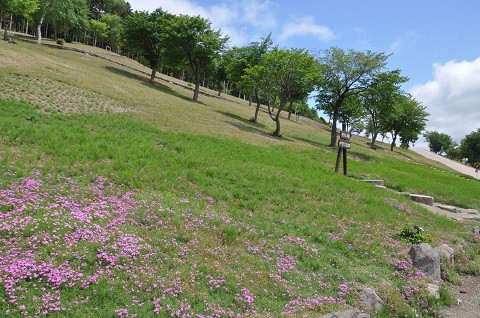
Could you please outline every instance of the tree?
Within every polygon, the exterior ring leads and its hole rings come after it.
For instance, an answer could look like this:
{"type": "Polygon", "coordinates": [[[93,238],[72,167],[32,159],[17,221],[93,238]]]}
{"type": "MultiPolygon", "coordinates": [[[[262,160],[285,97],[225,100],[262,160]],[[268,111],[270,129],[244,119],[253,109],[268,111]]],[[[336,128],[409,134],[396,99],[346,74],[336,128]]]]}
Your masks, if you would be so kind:
{"type": "Polygon", "coordinates": [[[113,14],[102,14],[100,21],[106,24],[107,28],[106,33],[107,31],[106,40],[108,45],[113,51],[115,47],[118,53],[118,48],[122,45],[123,33],[124,33],[123,24],[123,20],[120,16],[113,14]]]}
{"type": "Polygon", "coordinates": [[[274,110],[269,101],[267,105],[270,117],[276,124],[274,135],[280,136],[280,115],[287,103],[298,98],[298,92],[302,90],[306,92],[313,90],[318,74],[318,65],[314,57],[309,54],[307,50],[301,49],[282,50],[276,47],[265,55],[262,62],[247,71],[248,76],[258,83],[268,99],[269,100],[278,98],[279,102],[278,108],[274,110]]]}
{"type": "Polygon", "coordinates": [[[34,17],[37,25],[37,32],[38,44],[41,44],[42,38],[42,26],[45,21],[47,21],[53,25],[56,33],[65,33],[71,30],[79,30],[85,28],[88,23],[88,8],[85,0],[40,0],[39,10],[36,12],[34,17]]]}
{"type": "Polygon", "coordinates": [[[317,99],[317,109],[332,113],[332,126],[330,147],[336,146],[337,130],[337,120],[344,101],[349,95],[361,93],[370,87],[375,76],[379,72],[383,69],[389,56],[382,53],[376,53],[369,51],[364,53],[351,50],[346,52],[339,48],[334,47],[325,51],[325,56],[318,58],[321,76],[316,86],[318,91],[317,99]]]}
{"type": "Polygon", "coordinates": [[[354,126],[358,126],[357,123],[361,122],[363,115],[363,106],[361,102],[360,96],[358,94],[354,94],[348,96],[345,100],[342,108],[339,113],[339,119],[342,123],[346,124],[347,128],[354,126]]]}
{"type": "Polygon", "coordinates": [[[428,142],[430,151],[431,151],[437,154],[442,154],[447,152],[447,150],[453,147],[453,142],[450,136],[444,133],[440,133],[436,131],[427,131],[423,135],[427,142],[428,142]]]}
{"type": "Polygon", "coordinates": [[[363,92],[361,100],[363,105],[364,113],[367,121],[367,125],[372,138],[372,147],[375,147],[375,142],[379,133],[386,133],[385,125],[388,118],[392,113],[396,100],[401,94],[400,84],[408,81],[408,78],[400,75],[400,70],[392,70],[394,71],[381,72],[374,77],[370,87],[363,92]]]}
{"type": "Polygon", "coordinates": [[[229,37],[222,37],[221,30],[213,30],[210,21],[199,16],[194,16],[180,15],[169,19],[168,29],[166,38],[167,52],[170,61],[177,63],[187,63],[195,78],[195,86],[193,100],[197,102],[201,83],[214,60],[224,49],[229,37]]]}
{"type": "Polygon", "coordinates": [[[244,47],[235,47],[229,50],[226,55],[228,79],[237,85],[240,94],[242,89],[244,89],[250,94],[250,104],[252,100],[252,95],[255,96],[257,104],[254,121],[256,121],[259,108],[260,108],[260,103],[257,84],[251,77],[245,77],[246,71],[248,68],[252,68],[261,63],[265,54],[270,50],[272,45],[271,34],[270,34],[265,38],[261,38],[261,41],[256,42],[252,42],[248,45],[244,47]]]}
{"type": "Polygon", "coordinates": [[[455,141],[450,149],[449,147],[446,151],[446,154],[447,158],[454,160],[459,160],[462,158],[462,154],[460,149],[457,143],[455,141]]]}
{"type": "Polygon", "coordinates": [[[98,39],[103,39],[107,38],[108,35],[107,30],[107,25],[106,23],[95,20],[91,19],[93,20],[90,20],[90,31],[92,32],[94,40],[93,46],[97,47],[97,43],[98,39]]]}
{"type": "Polygon", "coordinates": [[[467,158],[470,163],[474,166],[478,167],[480,160],[480,128],[476,131],[474,131],[467,135],[462,140],[460,146],[460,151],[463,158],[467,158]]]}
{"type": "Polygon", "coordinates": [[[425,129],[427,118],[430,115],[425,111],[425,107],[423,106],[411,96],[406,93],[396,100],[394,109],[392,113],[388,118],[386,124],[386,128],[390,131],[392,136],[391,151],[395,148],[397,137],[400,136],[402,145],[408,147],[409,142],[415,142],[420,134],[425,129]]]}
{"type": "MultiPolygon", "coordinates": [[[[262,79],[258,71],[261,70],[257,67],[263,62],[265,56],[270,50],[272,45],[271,34],[269,34],[266,38],[262,38],[260,42],[251,42],[248,46],[240,48],[234,48],[229,56],[229,62],[227,68],[229,78],[243,87],[249,92],[254,95],[257,103],[253,120],[256,123],[258,119],[258,114],[261,105],[260,92],[262,85],[262,79]]],[[[267,93],[268,89],[264,86],[264,93],[267,93]]]]}
{"type": "Polygon", "coordinates": [[[81,29],[86,25],[88,25],[88,8],[86,4],[85,0],[66,0],[60,1],[50,1],[49,11],[47,13],[47,20],[53,27],[55,31],[55,34],[62,33],[64,34],[68,32],[73,30],[77,31],[81,29]]]}
{"type": "Polygon", "coordinates": [[[0,18],[3,23],[4,35],[4,40],[7,41],[8,39],[8,25],[9,19],[5,18],[13,14],[19,14],[28,15],[38,10],[39,0],[0,0],[0,18]]]}
{"type": "Polygon", "coordinates": [[[108,14],[112,14],[120,16],[124,18],[131,13],[131,7],[129,3],[123,0],[86,0],[91,13],[91,17],[97,20],[100,20],[101,16],[106,13],[108,14]]]}
{"type": "Polygon", "coordinates": [[[165,42],[167,37],[166,30],[166,26],[169,20],[172,16],[161,9],[158,9],[151,13],[145,12],[136,12],[126,18],[124,26],[125,38],[125,44],[130,52],[138,54],[146,61],[148,67],[152,69],[150,80],[152,84],[155,79],[156,73],[160,66],[164,57],[165,49],[165,42]]]}

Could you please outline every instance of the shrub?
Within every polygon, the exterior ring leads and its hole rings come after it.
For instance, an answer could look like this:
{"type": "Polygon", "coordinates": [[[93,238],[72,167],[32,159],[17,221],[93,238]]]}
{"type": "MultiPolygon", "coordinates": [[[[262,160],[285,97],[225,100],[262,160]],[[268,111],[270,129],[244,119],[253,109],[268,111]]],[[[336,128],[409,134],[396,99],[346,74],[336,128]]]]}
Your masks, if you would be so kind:
{"type": "Polygon", "coordinates": [[[60,38],[58,38],[56,42],[58,45],[64,45],[65,41],[64,39],[60,38]]]}
{"type": "Polygon", "coordinates": [[[445,281],[458,286],[462,285],[462,280],[460,276],[456,271],[454,267],[455,266],[452,266],[448,260],[442,260],[441,265],[441,278],[445,281]]]}
{"type": "Polygon", "coordinates": [[[445,288],[447,287],[441,286],[439,290],[440,298],[441,303],[445,305],[446,306],[450,307],[456,304],[456,300],[454,296],[445,288]]]}
{"type": "Polygon", "coordinates": [[[395,237],[395,238],[411,243],[411,244],[430,243],[432,242],[431,238],[426,234],[423,233],[424,229],[418,226],[415,226],[411,227],[405,226],[403,230],[398,234],[395,237]]]}
{"type": "Polygon", "coordinates": [[[387,284],[383,284],[378,287],[378,293],[381,299],[383,299],[385,303],[385,307],[382,312],[378,313],[380,317],[390,317],[394,316],[398,317],[403,316],[408,316],[411,311],[406,300],[403,297],[399,290],[387,284]]]}

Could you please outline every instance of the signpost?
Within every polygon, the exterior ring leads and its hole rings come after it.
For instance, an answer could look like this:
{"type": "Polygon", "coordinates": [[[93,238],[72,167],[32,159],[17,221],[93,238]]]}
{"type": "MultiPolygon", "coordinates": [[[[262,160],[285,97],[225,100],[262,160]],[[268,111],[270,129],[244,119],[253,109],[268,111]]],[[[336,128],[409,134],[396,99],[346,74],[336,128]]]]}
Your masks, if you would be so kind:
{"type": "Polygon", "coordinates": [[[342,130],[340,136],[341,137],[338,142],[338,152],[335,170],[335,172],[339,172],[340,161],[343,153],[343,171],[344,175],[347,175],[347,149],[351,149],[351,143],[350,141],[351,137],[351,133],[347,131],[346,124],[342,124],[342,130]]]}

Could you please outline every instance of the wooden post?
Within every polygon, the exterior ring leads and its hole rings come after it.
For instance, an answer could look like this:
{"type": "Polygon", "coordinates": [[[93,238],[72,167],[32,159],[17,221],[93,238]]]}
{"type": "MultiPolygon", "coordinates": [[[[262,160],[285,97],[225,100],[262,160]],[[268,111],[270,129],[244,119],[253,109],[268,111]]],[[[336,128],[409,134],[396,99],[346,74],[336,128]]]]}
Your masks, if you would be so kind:
{"type": "Polygon", "coordinates": [[[339,148],[338,151],[336,163],[335,170],[336,173],[338,173],[341,159],[342,153],[342,148],[339,148]]]}
{"type": "Polygon", "coordinates": [[[338,173],[341,160],[343,154],[343,174],[346,175],[348,170],[347,167],[347,149],[350,148],[350,133],[347,132],[347,128],[345,123],[342,124],[342,129],[341,138],[338,143],[338,151],[335,169],[335,172],[338,173]]]}

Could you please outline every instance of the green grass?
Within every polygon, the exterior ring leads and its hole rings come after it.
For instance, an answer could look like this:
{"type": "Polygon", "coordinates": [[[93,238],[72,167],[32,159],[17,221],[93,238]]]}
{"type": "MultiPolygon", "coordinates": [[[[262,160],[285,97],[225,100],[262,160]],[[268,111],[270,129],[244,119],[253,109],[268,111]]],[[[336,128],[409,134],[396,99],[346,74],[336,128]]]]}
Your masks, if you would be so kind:
{"type": "MultiPolygon", "coordinates": [[[[408,243],[395,239],[404,227],[422,226],[435,245],[449,243],[459,251],[458,272],[476,272],[478,268],[478,241],[470,232],[470,227],[430,213],[399,195],[362,183],[358,179],[384,179],[389,186],[398,190],[433,195],[438,201],[479,209],[480,188],[478,181],[466,178],[405,150],[370,150],[364,138],[354,137],[348,177],[332,172],[337,152],[328,147],[329,136],[323,125],[283,120],[283,138],[272,138],[273,122],[263,113],[258,124],[248,122],[254,110],[243,103],[238,104],[202,97],[199,104],[191,103],[188,92],[169,84],[149,85],[148,78],[92,57],[21,43],[14,48],[1,43],[0,58],[6,61],[0,74],[3,98],[0,102],[0,183],[5,191],[0,198],[0,208],[5,217],[0,233],[1,242],[31,251],[37,266],[43,262],[99,278],[96,282],[82,287],[78,281],[64,274],[66,282],[57,287],[49,279],[19,279],[16,295],[32,301],[9,302],[11,289],[0,288],[0,312],[18,316],[25,310],[34,315],[46,310],[53,316],[83,317],[99,311],[101,317],[122,316],[122,310],[144,317],[152,316],[156,307],[160,315],[170,315],[179,310],[184,313],[214,315],[215,309],[242,314],[312,316],[358,306],[357,291],[364,286],[372,286],[391,296],[386,315],[397,312],[413,314],[413,308],[426,310],[425,315],[435,315],[424,295],[409,292],[425,283],[408,262],[408,243]],[[44,294],[40,287],[59,296],[64,310],[47,309],[38,299],[44,294]],[[71,247],[72,236],[80,229],[84,236],[71,247]],[[46,241],[40,248],[32,249],[39,237],[46,241]],[[106,108],[100,105],[122,105],[118,108],[106,108]],[[25,57],[34,55],[36,63],[25,57]]],[[[9,276],[5,266],[20,258],[15,249],[2,248],[0,280],[3,286],[9,276]]]]}

